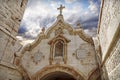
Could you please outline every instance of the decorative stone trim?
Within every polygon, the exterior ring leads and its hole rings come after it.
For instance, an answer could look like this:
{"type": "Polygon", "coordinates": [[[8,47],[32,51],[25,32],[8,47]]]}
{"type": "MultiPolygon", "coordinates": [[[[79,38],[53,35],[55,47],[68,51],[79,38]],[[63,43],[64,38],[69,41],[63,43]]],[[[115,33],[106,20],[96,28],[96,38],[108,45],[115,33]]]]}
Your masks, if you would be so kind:
{"type": "Polygon", "coordinates": [[[63,60],[66,65],[67,61],[67,43],[71,41],[69,40],[68,39],[61,35],[57,35],[57,36],[53,38],[53,39],[48,42],[48,43],[50,46],[50,54],[49,63],[52,64],[54,60],[54,53],[55,55],[54,51],[55,47],[55,43],[59,41],[62,41],[64,46],[63,53],[63,60]]]}
{"type": "Polygon", "coordinates": [[[75,78],[77,80],[87,80],[84,75],[70,66],[64,65],[60,65],[56,64],[58,65],[53,65],[47,66],[42,69],[35,74],[33,75],[31,80],[42,80],[42,76],[43,78],[44,76],[53,72],[57,72],[55,71],[59,72],[57,71],[62,72],[69,74],[75,78]]]}
{"type": "Polygon", "coordinates": [[[92,70],[89,74],[88,80],[102,80],[100,79],[101,77],[99,68],[96,68],[92,70]]]}

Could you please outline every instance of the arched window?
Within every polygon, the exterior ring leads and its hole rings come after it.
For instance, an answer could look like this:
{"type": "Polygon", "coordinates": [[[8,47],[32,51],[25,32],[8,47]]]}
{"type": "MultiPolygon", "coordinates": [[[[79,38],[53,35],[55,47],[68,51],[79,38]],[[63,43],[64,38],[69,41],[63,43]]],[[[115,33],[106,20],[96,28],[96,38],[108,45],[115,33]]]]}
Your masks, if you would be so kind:
{"type": "Polygon", "coordinates": [[[59,57],[59,56],[63,57],[64,45],[65,44],[61,41],[58,41],[55,45],[55,53],[54,57],[59,57]]]}

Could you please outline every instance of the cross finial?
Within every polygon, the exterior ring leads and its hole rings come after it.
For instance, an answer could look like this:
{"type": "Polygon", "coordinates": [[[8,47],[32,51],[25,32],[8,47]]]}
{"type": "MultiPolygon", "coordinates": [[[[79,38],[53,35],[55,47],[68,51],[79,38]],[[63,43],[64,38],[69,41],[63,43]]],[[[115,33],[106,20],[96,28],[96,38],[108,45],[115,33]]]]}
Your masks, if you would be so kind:
{"type": "Polygon", "coordinates": [[[60,7],[56,9],[59,10],[60,10],[60,16],[62,14],[62,10],[66,7],[61,5],[60,6],[60,7]]]}

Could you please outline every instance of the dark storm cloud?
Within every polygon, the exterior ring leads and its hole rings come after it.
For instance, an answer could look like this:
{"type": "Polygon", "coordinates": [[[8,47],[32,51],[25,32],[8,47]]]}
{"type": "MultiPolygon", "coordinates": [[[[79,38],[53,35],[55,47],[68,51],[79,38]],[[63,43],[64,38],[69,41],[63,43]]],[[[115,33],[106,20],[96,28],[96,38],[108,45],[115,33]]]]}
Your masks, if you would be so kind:
{"type": "MultiPolygon", "coordinates": [[[[28,0],[27,8],[26,9],[25,13],[23,17],[23,19],[18,32],[18,35],[20,35],[25,38],[30,39],[35,39],[36,37],[40,32],[43,26],[44,27],[48,28],[55,22],[57,15],[60,13],[57,13],[57,10],[58,4],[56,0],[28,0]],[[48,1],[50,2],[47,2],[48,1]]],[[[64,6],[66,7],[63,11],[64,18],[67,23],[71,24],[73,28],[77,27],[77,23],[80,23],[81,27],[83,27],[83,28],[86,32],[92,34],[90,35],[95,34],[96,34],[98,21],[98,15],[100,7],[100,0],[89,0],[85,2],[89,2],[88,3],[87,5],[82,3],[81,4],[79,0],[73,0],[75,2],[80,3],[78,4],[70,3],[70,1],[73,1],[71,0],[62,0],[62,2],[67,2],[63,4],[67,6],[64,6]],[[83,6],[81,5],[85,5],[85,9],[83,6]],[[67,5],[69,4],[72,4],[68,6],[67,5]],[[73,5],[75,6],[72,6],[73,5]]]]}
{"type": "Polygon", "coordinates": [[[23,22],[20,26],[19,31],[18,29],[18,34],[25,34],[23,33],[27,32],[26,24],[23,22]]]}
{"type": "Polygon", "coordinates": [[[98,21],[98,16],[89,17],[88,15],[88,18],[85,20],[83,19],[79,16],[71,15],[67,20],[67,22],[71,24],[73,28],[78,27],[76,26],[79,22],[80,24],[80,26],[84,29],[91,29],[93,27],[97,27],[98,21]]]}
{"type": "Polygon", "coordinates": [[[90,29],[92,27],[97,27],[98,21],[98,16],[94,17],[93,17],[87,20],[82,22],[81,20],[81,26],[85,29],[90,29]]]}

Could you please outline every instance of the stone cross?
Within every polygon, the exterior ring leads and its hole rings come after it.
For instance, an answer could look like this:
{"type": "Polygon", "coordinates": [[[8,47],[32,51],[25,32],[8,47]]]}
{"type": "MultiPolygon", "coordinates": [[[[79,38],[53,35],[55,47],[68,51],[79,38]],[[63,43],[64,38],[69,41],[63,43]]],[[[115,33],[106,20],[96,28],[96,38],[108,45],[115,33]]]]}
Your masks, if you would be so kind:
{"type": "Polygon", "coordinates": [[[56,9],[59,10],[60,10],[60,14],[62,14],[62,10],[66,7],[64,6],[60,5],[60,7],[56,9]]]}

